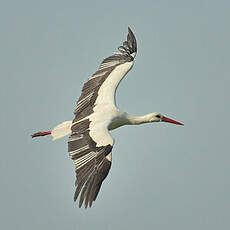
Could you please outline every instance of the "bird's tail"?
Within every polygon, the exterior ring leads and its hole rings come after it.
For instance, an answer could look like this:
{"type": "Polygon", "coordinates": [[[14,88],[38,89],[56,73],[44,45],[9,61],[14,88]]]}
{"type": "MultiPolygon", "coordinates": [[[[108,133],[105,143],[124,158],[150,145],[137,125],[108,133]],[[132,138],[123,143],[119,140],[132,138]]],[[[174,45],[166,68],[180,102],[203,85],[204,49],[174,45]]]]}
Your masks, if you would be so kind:
{"type": "Polygon", "coordinates": [[[49,131],[41,132],[42,131],[38,132],[37,132],[31,135],[33,137],[31,138],[42,136],[51,135],[53,138],[53,140],[56,140],[72,133],[71,132],[72,121],[66,121],[62,123],[56,126],[53,130],[49,131]]]}

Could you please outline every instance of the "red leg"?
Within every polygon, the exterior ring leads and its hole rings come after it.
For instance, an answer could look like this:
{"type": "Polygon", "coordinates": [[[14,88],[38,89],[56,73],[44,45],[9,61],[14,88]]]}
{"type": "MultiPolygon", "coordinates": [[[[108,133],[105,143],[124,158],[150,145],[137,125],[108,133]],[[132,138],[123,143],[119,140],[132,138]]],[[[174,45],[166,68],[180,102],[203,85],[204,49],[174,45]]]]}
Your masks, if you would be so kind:
{"type": "Polygon", "coordinates": [[[31,135],[32,138],[42,136],[50,135],[51,133],[51,131],[48,131],[44,132],[38,132],[31,135]]]}

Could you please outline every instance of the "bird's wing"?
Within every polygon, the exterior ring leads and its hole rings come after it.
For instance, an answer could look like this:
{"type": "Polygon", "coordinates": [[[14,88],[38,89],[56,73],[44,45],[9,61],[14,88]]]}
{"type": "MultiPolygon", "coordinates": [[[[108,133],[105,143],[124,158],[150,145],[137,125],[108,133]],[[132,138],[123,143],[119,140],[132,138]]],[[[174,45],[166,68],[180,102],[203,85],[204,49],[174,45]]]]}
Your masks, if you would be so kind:
{"type": "Polygon", "coordinates": [[[99,104],[115,104],[115,92],[118,85],[121,80],[131,68],[137,51],[137,45],[135,37],[133,33],[129,27],[128,29],[127,41],[123,42],[123,46],[119,46],[119,52],[103,60],[99,68],[89,79],[84,85],[82,91],[81,95],[77,103],[77,107],[74,112],[76,116],[74,122],[78,120],[82,119],[89,115],[93,113],[95,109],[94,107],[99,104]]]}
{"type": "Polygon", "coordinates": [[[76,173],[77,178],[75,184],[77,187],[75,192],[74,199],[76,201],[81,191],[79,203],[80,208],[85,200],[86,209],[88,205],[91,207],[93,201],[95,201],[103,181],[106,177],[110,169],[111,165],[112,152],[113,142],[112,138],[108,132],[106,123],[97,123],[94,128],[94,124],[88,119],[77,122],[72,125],[72,133],[69,138],[68,145],[68,150],[70,155],[75,163],[76,173]],[[93,139],[93,134],[89,131],[96,128],[96,135],[103,137],[103,145],[98,146],[96,142],[93,139]]]}
{"type": "Polygon", "coordinates": [[[76,168],[76,174],[77,178],[76,183],[77,188],[75,193],[74,200],[76,200],[81,192],[79,206],[85,201],[85,207],[91,206],[93,201],[95,201],[103,181],[106,177],[111,166],[112,149],[113,145],[113,140],[108,131],[108,126],[114,115],[113,110],[115,102],[114,98],[116,89],[120,81],[131,68],[133,64],[133,60],[137,51],[137,47],[136,40],[133,34],[129,27],[127,39],[119,48],[119,52],[103,60],[97,72],[93,74],[91,78],[84,84],[81,95],[77,103],[77,107],[74,112],[75,116],[72,126],[72,133],[69,139],[68,146],[68,150],[70,155],[74,161],[76,168]]]}

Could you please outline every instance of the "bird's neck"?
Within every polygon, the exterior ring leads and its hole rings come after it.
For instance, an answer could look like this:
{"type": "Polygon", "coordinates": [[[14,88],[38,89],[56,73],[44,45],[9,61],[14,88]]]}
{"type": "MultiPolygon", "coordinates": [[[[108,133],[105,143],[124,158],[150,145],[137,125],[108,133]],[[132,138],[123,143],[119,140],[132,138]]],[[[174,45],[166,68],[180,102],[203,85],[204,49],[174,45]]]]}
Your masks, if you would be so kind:
{"type": "Polygon", "coordinates": [[[134,116],[127,113],[121,112],[120,111],[120,115],[113,119],[110,124],[108,128],[110,130],[112,130],[125,125],[137,125],[150,122],[149,118],[149,114],[142,116],[134,116]]]}
{"type": "Polygon", "coordinates": [[[145,123],[147,123],[151,122],[149,118],[149,114],[148,114],[141,116],[135,116],[127,114],[126,117],[128,121],[128,124],[133,125],[137,125],[145,123]]]}

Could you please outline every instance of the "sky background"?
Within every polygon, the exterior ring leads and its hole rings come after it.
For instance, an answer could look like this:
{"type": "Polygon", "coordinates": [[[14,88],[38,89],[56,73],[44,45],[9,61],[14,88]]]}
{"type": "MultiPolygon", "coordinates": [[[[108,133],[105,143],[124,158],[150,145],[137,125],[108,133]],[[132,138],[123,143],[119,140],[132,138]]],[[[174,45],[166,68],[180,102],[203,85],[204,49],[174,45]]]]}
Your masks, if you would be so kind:
{"type": "Polygon", "coordinates": [[[230,113],[229,70],[230,36],[229,24],[230,1],[218,0],[190,0],[120,1],[49,1],[20,0],[22,1],[1,1],[0,14],[0,66],[0,105],[1,149],[0,172],[0,228],[6,230],[41,230],[61,229],[78,230],[120,229],[195,230],[230,229],[230,180],[229,121],[230,113]],[[126,38],[128,25],[134,31],[138,44],[138,51],[133,68],[119,86],[117,93],[117,105],[123,110],[135,115],[158,112],[185,123],[184,127],[163,123],[123,127],[112,132],[115,142],[112,168],[102,187],[96,202],[91,209],[80,209],[73,201],[75,174],[74,165],[67,152],[67,138],[53,142],[50,137],[32,140],[30,134],[40,130],[46,130],[52,128],[62,121],[74,119],[73,112],[83,84],[97,69],[102,59],[112,54],[126,38]]]}

